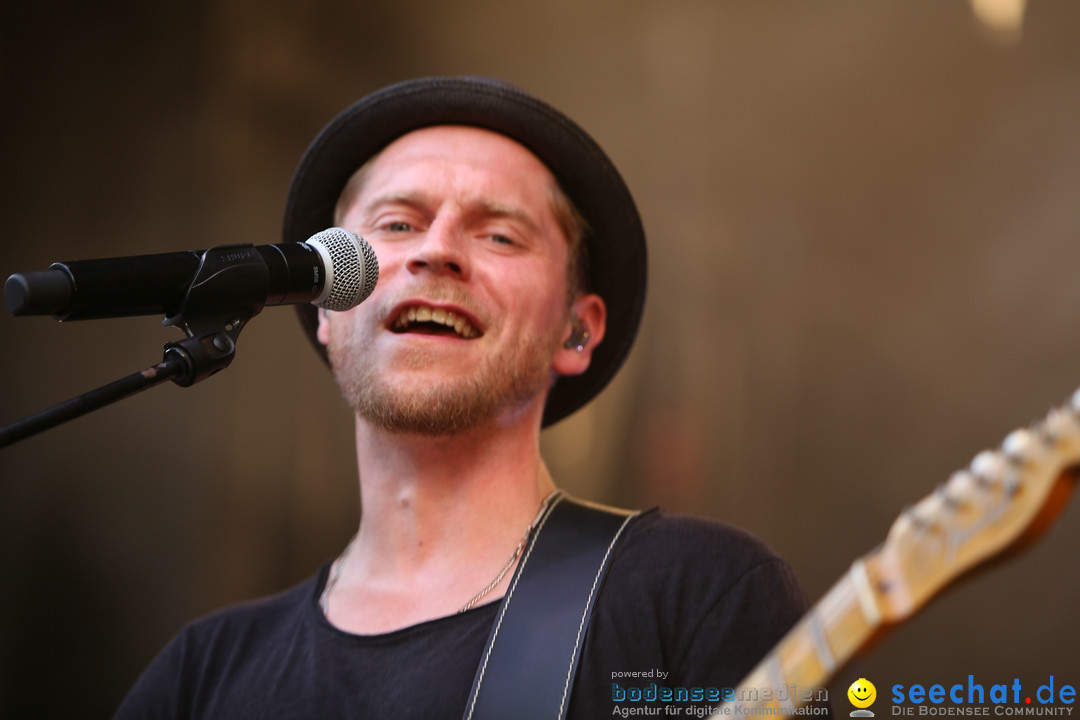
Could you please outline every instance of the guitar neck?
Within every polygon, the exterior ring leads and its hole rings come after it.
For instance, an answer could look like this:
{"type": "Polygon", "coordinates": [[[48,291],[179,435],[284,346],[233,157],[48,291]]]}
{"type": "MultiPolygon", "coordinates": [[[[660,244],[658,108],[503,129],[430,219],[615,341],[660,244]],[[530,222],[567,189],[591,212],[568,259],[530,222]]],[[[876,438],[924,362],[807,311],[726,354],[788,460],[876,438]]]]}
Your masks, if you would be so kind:
{"type": "Polygon", "coordinates": [[[966,469],[954,473],[949,480],[916,505],[905,510],[893,524],[883,545],[857,562],[735,690],[729,703],[745,708],[771,708],[781,712],[817,699],[817,691],[886,623],[892,625],[910,616],[939,590],[971,568],[1009,549],[1027,544],[1043,532],[1060,512],[1075,486],[1080,466],[1080,390],[1065,405],[1052,410],[1041,422],[1009,434],[998,450],[980,452],[966,469]]]}
{"type": "Polygon", "coordinates": [[[791,708],[819,698],[819,691],[831,677],[884,623],[873,592],[871,567],[874,559],[872,555],[857,562],[793,628],[774,649],[744,680],[736,690],[730,703],[733,708],[791,708]]]}

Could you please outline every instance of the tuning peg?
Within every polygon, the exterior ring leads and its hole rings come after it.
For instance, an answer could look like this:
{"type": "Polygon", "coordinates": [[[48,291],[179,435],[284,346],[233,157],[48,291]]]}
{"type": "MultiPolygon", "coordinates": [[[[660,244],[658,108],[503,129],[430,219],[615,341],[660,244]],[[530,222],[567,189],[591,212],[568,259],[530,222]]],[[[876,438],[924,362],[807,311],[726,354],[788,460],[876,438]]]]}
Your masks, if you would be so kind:
{"type": "Polygon", "coordinates": [[[1038,437],[1026,429],[1018,429],[1009,434],[1002,444],[1002,450],[1009,461],[1015,465],[1021,465],[1038,451],[1040,443],[1038,437]]]}
{"type": "Polygon", "coordinates": [[[1077,416],[1079,412],[1071,402],[1068,406],[1053,409],[1047,416],[1042,426],[1042,431],[1046,438],[1049,445],[1054,445],[1063,437],[1075,436],[1080,430],[1077,416]]]}
{"type": "Polygon", "coordinates": [[[987,450],[979,453],[972,461],[969,467],[977,482],[984,487],[1000,481],[1005,471],[1005,461],[1000,453],[987,450]]]}
{"type": "Polygon", "coordinates": [[[1080,414],[1080,389],[1077,389],[1072,396],[1068,404],[1071,410],[1076,414],[1080,414]]]}
{"type": "Polygon", "coordinates": [[[933,528],[933,523],[921,516],[913,506],[906,506],[902,512],[902,516],[918,531],[925,532],[933,528]]]}
{"type": "Polygon", "coordinates": [[[946,484],[941,485],[936,489],[936,493],[942,505],[950,511],[955,512],[963,509],[963,501],[950,492],[950,487],[954,492],[966,480],[963,478],[957,478],[957,476],[962,474],[969,478],[971,476],[961,471],[954,474],[946,484]]]}

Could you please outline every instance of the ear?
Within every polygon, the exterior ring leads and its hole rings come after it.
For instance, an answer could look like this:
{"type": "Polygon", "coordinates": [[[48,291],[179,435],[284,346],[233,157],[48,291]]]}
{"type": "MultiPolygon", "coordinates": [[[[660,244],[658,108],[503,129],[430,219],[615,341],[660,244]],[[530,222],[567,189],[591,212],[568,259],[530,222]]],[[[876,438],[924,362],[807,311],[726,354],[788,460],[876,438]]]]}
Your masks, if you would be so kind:
{"type": "Polygon", "coordinates": [[[606,306],[600,296],[595,294],[582,294],[577,297],[571,306],[562,337],[562,341],[553,358],[552,369],[557,375],[577,375],[587,371],[593,350],[603,339],[606,326],[606,306]]]}
{"type": "Polygon", "coordinates": [[[330,336],[329,319],[329,311],[321,307],[317,309],[318,323],[316,337],[319,343],[326,347],[329,343],[330,336]]]}

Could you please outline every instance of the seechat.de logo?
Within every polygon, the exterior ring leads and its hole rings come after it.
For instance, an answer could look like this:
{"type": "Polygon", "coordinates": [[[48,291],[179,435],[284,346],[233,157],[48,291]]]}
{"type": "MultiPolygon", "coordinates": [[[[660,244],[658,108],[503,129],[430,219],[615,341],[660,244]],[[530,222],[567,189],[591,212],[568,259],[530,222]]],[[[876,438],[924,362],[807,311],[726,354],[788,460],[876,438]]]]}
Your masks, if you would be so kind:
{"type": "Polygon", "coordinates": [[[1016,716],[1071,715],[1076,699],[1076,687],[1050,675],[1048,680],[1032,689],[1032,683],[1013,678],[1011,683],[997,683],[987,686],[972,674],[968,674],[966,682],[936,683],[928,686],[918,683],[909,685],[897,684],[892,686],[892,715],[909,716],[917,715],[1016,716]]]}

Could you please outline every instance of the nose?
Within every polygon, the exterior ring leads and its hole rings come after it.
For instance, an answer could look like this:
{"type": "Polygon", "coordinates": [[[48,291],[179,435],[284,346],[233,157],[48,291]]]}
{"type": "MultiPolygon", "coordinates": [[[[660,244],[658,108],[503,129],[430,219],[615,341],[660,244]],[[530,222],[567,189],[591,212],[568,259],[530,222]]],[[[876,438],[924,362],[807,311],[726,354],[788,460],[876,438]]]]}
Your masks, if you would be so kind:
{"type": "Polygon", "coordinates": [[[470,271],[469,248],[466,235],[459,224],[454,222],[452,217],[442,217],[435,220],[428,228],[420,242],[415,245],[407,261],[407,267],[412,273],[429,272],[454,275],[461,279],[467,279],[470,271]]]}

